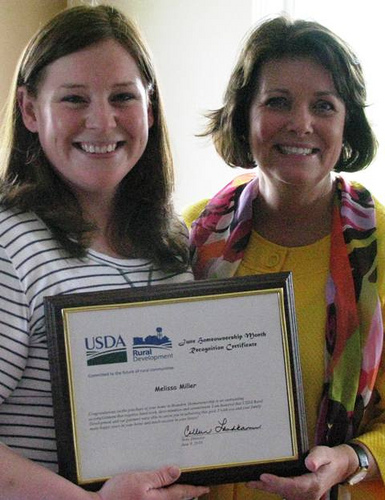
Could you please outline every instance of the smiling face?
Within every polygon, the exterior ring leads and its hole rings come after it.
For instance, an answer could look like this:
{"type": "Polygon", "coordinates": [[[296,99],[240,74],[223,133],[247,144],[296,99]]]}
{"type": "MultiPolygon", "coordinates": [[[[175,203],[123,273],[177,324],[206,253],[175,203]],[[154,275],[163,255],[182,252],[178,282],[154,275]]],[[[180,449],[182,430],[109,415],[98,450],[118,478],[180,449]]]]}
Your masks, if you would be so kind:
{"type": "Polygon", "coordinates": [[[141,77],[140,71],[131,55],[116,40],[103,41],[54,61],[45,70],[44,77],[38,88],[37,98],[30,96],[25,88],[19,89],[19,103],[25,126],[32,132],[37,133],[42,147],[53,168],[81,201],[84,196],[97,195],[111,200],[121,181],[140,159],[147,145],[148,132],[153,123],[152,110],[148,100],[148,94],[141,77]]]}
{"type": "Polygon", "coordinates": [[[330,174],[341,154],[346,113],[345,104],[337,93],[330,73],[322,66],[311,59],[305,58],[294,59],[286,58],[267,62],[262,67],[258,81],[258,87],[251,104],[250,115],[249,141],[252,154],[261,171],[261,175],[275,185],[289,185],[313,187],[322,185],[326,183],[330,184],[330,174]]]}

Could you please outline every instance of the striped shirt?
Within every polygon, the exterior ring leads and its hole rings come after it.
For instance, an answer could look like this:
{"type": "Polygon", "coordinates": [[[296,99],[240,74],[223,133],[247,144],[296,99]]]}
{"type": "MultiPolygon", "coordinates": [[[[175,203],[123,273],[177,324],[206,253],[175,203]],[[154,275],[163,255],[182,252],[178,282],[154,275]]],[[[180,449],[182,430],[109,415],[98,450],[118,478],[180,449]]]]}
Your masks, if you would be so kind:
{"type": "Polygon", "coordinates": [[[188,272],[180,274],[165,273],[146,259],[117,259],[89,250],[86,259],[70,258],[56,241],[47,227],[35,214],[0,208],[0,441],[26,457],[36,461],[57,472],[57,458],[44,312],[44,296],[106,290],[192,280],[192,274],[188,272]]]}

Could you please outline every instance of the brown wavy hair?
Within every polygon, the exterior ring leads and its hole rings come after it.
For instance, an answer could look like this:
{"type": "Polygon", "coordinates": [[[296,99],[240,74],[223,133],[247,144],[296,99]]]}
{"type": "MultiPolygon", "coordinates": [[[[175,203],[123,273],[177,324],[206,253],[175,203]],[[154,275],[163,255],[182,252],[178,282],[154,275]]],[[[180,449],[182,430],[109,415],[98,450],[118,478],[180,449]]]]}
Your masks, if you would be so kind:
{"type": "Polygon", "coordinates": [[[139,69],[150,100],[154,117],[154,125],[150,128],[147,146],[140,160],[122,181],[115,197],[114,211],[109,228],[110,243],[116,252],[123,256],[138,256],[151,259],[165,270],[181,271],[187,267],[188,253],[184,228],[175,214],[171,200],[174,184],[174,172],[169,140],[161,98],[150,54],[136,26],[119,11],[111,6],[101,5],[95,7],[79,6],[65,10],[57,15],[35,34],[24,51],[18,65],[6,109],[1,136],[1,153],[0,192],[3,205],[33,211],[44,220],[57,239],[72,257],[84,257],[94,227],[83,217],[80,205],[72,192],[53,170],[41,147],[37,134],[30,132],[24,125],[17,101],[17,88],[24,85],[30,94],[36,96],[48,66],[58,59],[104,40],[116,40],[133,57],[139,69]]]}
{"type": "Polygon", "coordinates": [[[249,129],[249,113],[252,100],[258,86],[258,81],[262,66],[269,61],[290,58],[306,57],[314,60],[325,68],[332,76],[337,91],[347,109],[342,152],[334,170],[338,172],[343,171],[354,172],[362,169],[369,165],[376,154],[377,142],[365,113],[366,103],[366,90],[361,65],[349,46],[327,28],[315,22],[300,20],[293,21],[283,15],[264,22],[251,31],[244,44],[225,91],[223,106],[219,109],[208,113],[209,123],[202,136],[211,136],[217,151],[227,164],[233,167],[253,168],[256,166],[252,157],[248,141],[249,129]]]}

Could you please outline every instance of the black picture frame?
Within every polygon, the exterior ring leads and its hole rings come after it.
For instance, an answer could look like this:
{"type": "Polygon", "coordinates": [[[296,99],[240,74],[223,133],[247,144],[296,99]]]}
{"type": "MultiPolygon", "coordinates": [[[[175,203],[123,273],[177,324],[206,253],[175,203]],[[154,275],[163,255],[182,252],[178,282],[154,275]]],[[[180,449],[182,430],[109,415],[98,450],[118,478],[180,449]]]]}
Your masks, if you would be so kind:
{"type": "MultiPolygon", "coordinates": [[[[286,381],[287,400],[290,404],[289,416],[293,451],[292,456],[283,458],[279,456],[265,460],[256,455],[256,459],[229,461],[225,456],[222,463],[183,466],[179,482],[200,485],[209,485],[253,480],[258,478],[263,471],[285,476],[299,475],[305,472],[304,460],[308,451],[308,444],[302,379],[299,355],[292,275],[286,272],[253,276],[172,284],[108,291],[50,296],[45,298],[45,309],[56,435],[58,452],[59,474],[88,490],[97,490],[112,474],[99,474],[91,478],[84,478],[79,471],[79,444],[76,431],[79,406],[74,403],[72,374],[73,357],[81,354],[72,352],[69,347],[71,332],[66,318],[74,313],[86,314],[96,310],[107,310],[108,314],[128,308],[141,307],[140,314],[151,315],[154,305],[164,305],[172,312],[173,304],[180,303],[189,307],[193,303],[198,309],[208,301],[215,301],[216,307],[222,307],[220,299],[226,299],[223,306],[223,317],[227,314],[234,297],[238,300],[257,301],[262,297],[277,294],[280,311],[284,366],[286,381]]],[[[159,443],[160,453],[164,454],[164,464],[171,463],[167,453],[167,446],[173,436],[168,435],[164,443],[159,443]]],[[[253,446],[253,440],[249,439],[250,451],[253,446]]],[[[223,367],[217,366],[218,376],[223,367]]],[[[211,331],[213,338],[221,337],[211,331]]],[[[141,464],[137,463],[135,469],[140,470],[141,464]]],[[[271,311],[265,310],[266,315],[271,315],[271,311]]],[[[256,370],[256,366],[250,366],[250,370],[256,370]]],[[[236,431],[238,427],[234,426],[230,429],[236,431]]],[[[87,405],[87,401],[82,401],[82,405],[87,405]]],[[[198,437],[189,435],[190,439],[198,437]]]]}

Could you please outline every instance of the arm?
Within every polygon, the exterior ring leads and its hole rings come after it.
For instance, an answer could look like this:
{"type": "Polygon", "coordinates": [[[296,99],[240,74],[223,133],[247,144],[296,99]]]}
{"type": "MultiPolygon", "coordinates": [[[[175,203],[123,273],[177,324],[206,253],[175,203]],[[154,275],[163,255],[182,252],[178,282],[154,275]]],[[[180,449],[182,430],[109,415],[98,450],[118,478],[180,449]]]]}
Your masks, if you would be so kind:
{"type": "MultiPolygon", "coordinates": [[[[41,465],[18,454],[0,442],[0,500],[89,500],[93,499],[106,500],[177,500],[201,495],[208,489],[182,485],[171,485],[180,475],[179,468],[164,468],[158,471],[120,474],[106,482],[99,492],[93,493],[86,491],[41,465]]],[[[30,335],[29,321],[31,310],[22,283],[6,252],[0,247],[0,418],[0,435],[4,435],[3,440],[9,439],[20,447],[25,446],[25,454],[31,446],[22,439],[22,434],[30,433],[28,437],[33,437],[31,430],[24,427],[26,421],[13,417],[12,425],[20,424],[20,436],[12,430],[12,437],[7,432],[7,425],[2,426],[2,421],[7,419],[7,408],[11,408],[13,396],[20,385],[31,348],[29,339],[30,335]]],[[[49,390],[49,380],[44,376],[39,382],[38,388],[49,390]]],[[[51,442],[55,439],[48,428],[45,441],[51,442]]],[[[48,421],[47,428],[52,427],[52,422],[48,421]]],[[[49,418],[44,414],[41,418],[49,418]]]]}
{"type": "MultiPolygon", "coordinates": [[[[285,478],[267,474],[261,475],[260,480],[249,483],[249,487],[271,492],[275,492],[288,500],[319,500],[325,492],[329,490],[333,485],[343,482],[357,470],[358,464],[357,455],[351,447],[344,444],[333,448],[318,446],[312,449],[305,461],[309,473],[293,478],[285,478]]],[[[368,416],[362,428],[362,433],[354,440],[367,451],[369,462],[369,470],[364,482],[352,487],[359,490],[365,499],[365,481],[378,480],[376,486],[371,486],[379,489],[379,495],[383,495],[384,489],[380,487],[385,476],[385,366],[385,350],[376,383],[376,402],[368,412],[368,416]]]]}
{"type": "MultiPolygon", "coordinates": [[[[296,498],[317,499],[333,485],[344,481],[355,472],[358,462],[356,454],[349,446],[343,445],[334,448],[320,447],[314,448],[306,459],[306,463],[309,473],[297,478],[279,478],[269,475],[261,475],[261,480],[250,483],[251,487],[269,491],[276,491],[289,500],[296,498]]],[[[366,492],[374,490],[380,499],[384,496],[385,464],[385,350],[384,348],[382,361],[376,381],[375,394],[364,421],[360,430],[360,434],[356,439],[357,443],[366,450],[369,460],[369,472],[363,482],[352,487],[357,493],[360,498],[366,498],[366,492]]],[[[377,230],[378,256],[384,255],[385,249],[385,209],[377,203],[377,230]]],[[[383,318],[385,318],[385,271],[384,260],[380,257],[378,261],[378,291],[383,311],[383,318]]]]}
{"type": "Polygon", "coordinates": [[[208,489],[203,487],[197,487],[186,485],[171,485],[180,476],[180,470],[176,467],[166,467],[157,471],[121,474],[112,478],[106,482],[99,492],[88,492],[45,468],[20,456],[5,446],[0,444],[0,500],[60,500],[90,500],[94,499],[105,500],[182,500],[207,493],[208,489]]]}

